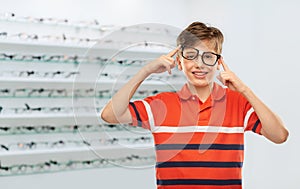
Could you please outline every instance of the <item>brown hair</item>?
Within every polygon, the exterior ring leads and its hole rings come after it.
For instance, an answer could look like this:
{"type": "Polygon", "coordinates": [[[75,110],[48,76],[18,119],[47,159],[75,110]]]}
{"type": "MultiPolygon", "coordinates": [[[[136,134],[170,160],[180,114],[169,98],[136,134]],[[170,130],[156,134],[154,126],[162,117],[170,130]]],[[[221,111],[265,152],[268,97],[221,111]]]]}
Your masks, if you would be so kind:
{"type": "Polygon", "coordinates": [[[208,26],[203,23],[199,22],[194,22],[191,24],[185,29],[181,32],[177,38],[177,45],[192,46],[199,42],[199,41],[203,41],[207,40],[212,46],[211,47],[217,52],[215,53],[221,54],[222,50],[222,46],[224,39],[222,32],[218,29],[217,28],[208,26]]]}

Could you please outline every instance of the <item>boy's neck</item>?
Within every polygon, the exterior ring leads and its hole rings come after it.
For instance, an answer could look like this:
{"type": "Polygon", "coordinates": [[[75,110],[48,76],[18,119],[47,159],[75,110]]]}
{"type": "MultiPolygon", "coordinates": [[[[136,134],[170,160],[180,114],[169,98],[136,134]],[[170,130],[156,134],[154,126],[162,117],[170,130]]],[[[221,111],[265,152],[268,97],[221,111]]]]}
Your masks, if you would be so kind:
{"type": "Polygon", "coordinates": [[[213,89],[213,87],[214,83],[212,82],[205,86],[199,87],[193,85],[189,83],[188,84],[189,90],[190,90],[192,94],[197,95],[199,99],[201,102],[205,102],[209,97],[210,96],[213,89]]]}

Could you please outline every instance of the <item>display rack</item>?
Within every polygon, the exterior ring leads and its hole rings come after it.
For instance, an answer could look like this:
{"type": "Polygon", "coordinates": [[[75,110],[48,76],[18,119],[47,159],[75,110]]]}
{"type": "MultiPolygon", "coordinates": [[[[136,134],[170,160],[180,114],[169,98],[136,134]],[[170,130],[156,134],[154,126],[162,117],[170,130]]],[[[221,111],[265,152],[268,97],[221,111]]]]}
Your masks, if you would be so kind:
{"type": "MultiPolygon", "coordinates": [[[[137,167],[142,166],[153,166],[155,158],[152,137],[149,131],[127,125],[114,125],[105,123],[100,118],[100,111],[111,97],[130,77],[134,73],[150,59],[155,58],[168,51],[173,44],[168,46],[163,44],[175,37],[158,27],[152,30],[144,26],[126,27],[102,26],[96,21],[90,22],[84,21],[74,22],[64,19],[21,17],[11,14],[0,14],[0,68],[0,176],[5,176],[42,173],[91,168],[101,168],[115,166],[137,167]]],[[[183,77],[176,69],[171,77],[166,74],[154,75],[147,79],[134,95],[134,99],[138,99],[164,91],[175,91],[182,85],[183,77]]]]}

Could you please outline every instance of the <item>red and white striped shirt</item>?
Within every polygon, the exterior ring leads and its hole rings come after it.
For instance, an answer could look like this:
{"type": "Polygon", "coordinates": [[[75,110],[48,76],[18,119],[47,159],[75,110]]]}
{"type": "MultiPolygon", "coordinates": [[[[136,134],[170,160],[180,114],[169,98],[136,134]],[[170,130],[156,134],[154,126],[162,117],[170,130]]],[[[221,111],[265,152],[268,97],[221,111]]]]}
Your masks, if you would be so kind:
{"type": "Polygon", "coordinates": [[[129,107],[132,117],[132,125],[143,127],[152,131],[154,139],[156,151],[156,171],[157,185],[159,189],[183,188],[228,189],[242,189],[242,168],[244,156],[244,132],[251,130],[256,133],[260,134],[261,126],[260,122],[250,103],[239,93],[223,87],[215,83],[211,95],[205,102],[201,102],[197,96],[192,94],[189,90],[186,83],[179,92],[164,92],[141,100],[137,100],[130,103],[129,107]]]}

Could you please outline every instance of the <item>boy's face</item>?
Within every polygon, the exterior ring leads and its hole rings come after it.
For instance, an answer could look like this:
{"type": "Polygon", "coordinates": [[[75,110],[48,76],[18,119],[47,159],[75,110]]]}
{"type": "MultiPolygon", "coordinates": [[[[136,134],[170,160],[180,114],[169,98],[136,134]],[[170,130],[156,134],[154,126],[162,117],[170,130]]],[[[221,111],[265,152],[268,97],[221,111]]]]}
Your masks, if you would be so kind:
{"type": "Polygon", "coordinates": [[[197,43],[190,48],[183,51],[185,58],[182,55],[182,51],[179,52],[180,55],[177,56],[178,68],[179,70],[183,71],[189,83],[195,87],[204,87],[209,85],[213,83],[214,76],[216,72],[219,68],[219,64],[218,61],[215,65],[211,66],[203,63],[203,59],[205,61],[209,56],[201,58],[202,55],[206,56],[206,52],[212,52],[218,54],[213,49],[211,44],[207,41],[199,41],[201,42],[197,43]],[[199,54],[196,59],[190,60],[186,59],[194,53],[192,48],[199,50],[199,54]]]}

